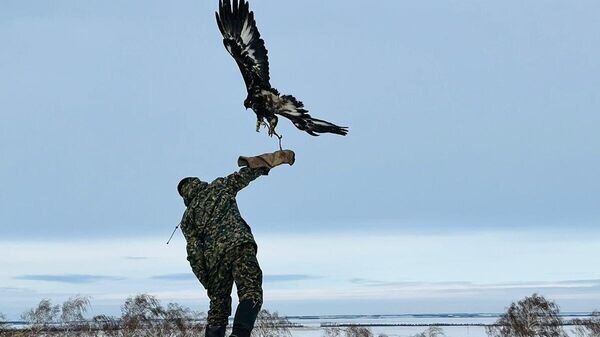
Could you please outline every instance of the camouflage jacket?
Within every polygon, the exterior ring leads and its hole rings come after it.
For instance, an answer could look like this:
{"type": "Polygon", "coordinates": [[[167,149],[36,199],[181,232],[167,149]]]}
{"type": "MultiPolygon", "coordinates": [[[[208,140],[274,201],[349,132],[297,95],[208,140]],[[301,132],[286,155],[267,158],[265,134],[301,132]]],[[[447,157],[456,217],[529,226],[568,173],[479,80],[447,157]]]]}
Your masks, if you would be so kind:
{"type": "Polygon", "coordinates": [[[218,178],[209,184],[201,181],[197,178],[186,178],[190,180],[182,187],[182,196],[187,207],[182,220],[181,228],[187,242],[188,259],[196,274],[201,274],[214,268],[222,258],[223,254],[227,254],[230,250],[245,244],[251,244],[256,246],[250,227],[242,217],[237,206],[236,197],[237,193],[251,182],[260,176],[268,174],[269,170],[265,168],[252,169],[248,168],[244,168],[224,178],[218,178]]]}

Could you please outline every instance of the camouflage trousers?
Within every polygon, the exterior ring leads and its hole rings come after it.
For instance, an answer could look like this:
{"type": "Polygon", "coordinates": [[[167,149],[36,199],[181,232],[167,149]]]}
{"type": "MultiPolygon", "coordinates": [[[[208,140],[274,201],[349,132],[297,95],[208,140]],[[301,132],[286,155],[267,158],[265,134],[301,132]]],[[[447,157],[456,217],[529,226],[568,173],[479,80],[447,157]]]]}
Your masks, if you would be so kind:
{"type": "Polygon", "coordinates": [[[240,301],[247,300],[252,301],[255,305],[260,307],[263,301],[262,278],[262,273],[256,255],[256,247],[252,244],[245,244],[235,248],[212,268],[207,273],[206,277],[202,282],[206,289],[210,302],[207,320],[208,326],[226,326],[232,309],[232,302],[231,295],[234,281],[236,285],[238,297],[240,301]]]}

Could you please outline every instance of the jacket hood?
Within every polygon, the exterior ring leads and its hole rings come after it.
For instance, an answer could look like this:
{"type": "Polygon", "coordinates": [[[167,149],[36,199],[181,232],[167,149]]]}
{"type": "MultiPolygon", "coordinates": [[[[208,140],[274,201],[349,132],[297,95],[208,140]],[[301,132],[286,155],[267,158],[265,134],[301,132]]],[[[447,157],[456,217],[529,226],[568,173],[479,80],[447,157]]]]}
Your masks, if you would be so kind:
{"type": "Polygon", "coordinates": [[[202,181],[198,178],[194,177],[190,177],[182,179],[178,186],[178,191],[180,195],[183,199],[186,207],[189,206],[193,199],[203,190],[208,186],[208,183],[202,181]]]}

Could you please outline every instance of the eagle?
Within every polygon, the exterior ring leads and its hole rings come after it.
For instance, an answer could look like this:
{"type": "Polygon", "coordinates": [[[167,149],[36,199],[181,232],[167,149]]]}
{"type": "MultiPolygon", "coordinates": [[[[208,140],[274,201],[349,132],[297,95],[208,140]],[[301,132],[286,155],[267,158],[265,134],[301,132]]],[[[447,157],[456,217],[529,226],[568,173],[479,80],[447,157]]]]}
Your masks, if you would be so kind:
{"type": "Polygon", "coordinates": [[[348,127],[342,127],[326,121],[312,117],[305,108],[303,103],[291,95],[283,95],[277,90],[271,86],[270,81],[268,52],[257,28],[254,16],[254,12],[249,10],[249,3],[245,0],[220,0],[219,10],[216,14],[217,23],[220,31],[222,33],[224,46],[235,60],[242,74],[247,90],[247,97],[244,102],[245,109],[253,109],[257,117],[256,132],[260,131],[261,126],[267,126],[269,136],[278,136],[281,145],[281,136],[277,133],[276,128],[278,121],[278,115],[288,118],[297,128],[313,136],[325,133],[330,133],[345,136],[348,131],[348,127]]]}

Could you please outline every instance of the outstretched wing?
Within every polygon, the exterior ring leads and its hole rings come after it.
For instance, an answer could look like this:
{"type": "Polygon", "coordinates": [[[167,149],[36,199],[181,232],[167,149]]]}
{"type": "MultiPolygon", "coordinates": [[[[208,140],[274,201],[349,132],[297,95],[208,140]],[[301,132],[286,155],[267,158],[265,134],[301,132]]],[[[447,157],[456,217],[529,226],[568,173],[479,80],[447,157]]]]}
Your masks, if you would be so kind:
{"type": "Polygon", "coordinates": [[[348,132],[348,127],[341,127],[329,122],[312,117],[304,107],[303,103],[290,95],[284,95],[274,100],[276,103],[276,109],[275,113],[291,120],[294,125],[299,129],[304,131],[314,136],[318,136],[323,133],[331,133],[345,136],[348,132]]]}
{"type": "Polygon", "coordinates": [[[216,14],[217,23],[224,39],[224,44],[229,53],[233,56],[240,69],[248,90],[250,91],[252,87],[258,86],[262,88],[270,88],[270,80],[268,58],[268,52],[257,28],[253,12],[249,10],[249,3],[245,0],[225,0],[221,0],[219,10],[216,14]]]}

